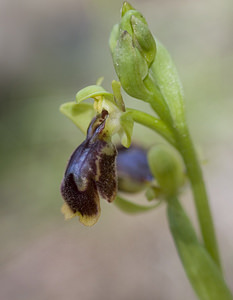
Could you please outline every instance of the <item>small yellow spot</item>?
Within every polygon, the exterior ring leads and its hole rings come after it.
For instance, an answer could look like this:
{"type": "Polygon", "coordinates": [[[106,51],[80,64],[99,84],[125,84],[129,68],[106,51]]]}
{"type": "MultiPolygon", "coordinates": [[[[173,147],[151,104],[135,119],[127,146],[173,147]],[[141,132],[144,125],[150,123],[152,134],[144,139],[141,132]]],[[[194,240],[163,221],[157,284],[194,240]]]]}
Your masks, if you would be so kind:
{"type": "Polygon", "coordinates": [[[67,220],[73,218],[76,214],[72,212],[72,211],[69,206],[65,203],[64,203],[61,208],[61,212],[64,214],[65,220],[67,220]]]}
{"type": "Polygon", "coordinates": [[[94,225],[98,221],[100,214],[99,212],[97,215],[90,216],[84,215],[83,216],[79,213],[77,213],[79,216],[79,221],[86,226],[90,226],[89,227],[94,225]]]}
{"type": "Polygon", "coordinates": [[[94,225],[98,220],[100,216],[100,206],[97,215],[89,216],[85,215],[81,215],[79,212],[73,213],[73,212],[70,208],[66,203],[64,203],[61,208],[61,212],[64,214],[65,220],[68,220],[76,216],[80,217],[79,218],[79,221],[84,225],[89,227],[94,225]]]}

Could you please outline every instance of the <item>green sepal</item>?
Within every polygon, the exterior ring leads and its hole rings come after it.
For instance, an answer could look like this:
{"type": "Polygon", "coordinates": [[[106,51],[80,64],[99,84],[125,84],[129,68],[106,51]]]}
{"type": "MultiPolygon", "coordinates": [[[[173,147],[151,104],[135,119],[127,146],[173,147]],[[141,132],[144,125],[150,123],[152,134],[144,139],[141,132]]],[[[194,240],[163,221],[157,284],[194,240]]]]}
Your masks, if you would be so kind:
{"type": "Polygon", "coordinates": [[[76,95],[76,99],[77,103],[79,103],[89,98],[95,98],[101,96],[103,96],[109,100],[113,101],[113,95],[105,90],[102,86],[98,85],[89,85],[91,86],[86,87],[79,91],[76,95]]]}
{"type": "MultiPolygon", "coordinates": [[[[143,24],[148,25],[147,24],[146,21],[140,12],[136,10],[132,9],[130,10],[128,10],[122,17],[120,23],[120,28],[122,31],[126,31],[132,36],[134,34],[132,25],[131,21],[133,16],[136,19],[140,20],[143,24]]],[[[148,27],[149,26],[147,26],[147,30],[149,30],[148,27]]]]}
{"type": "Polygon", "coordinates": [[[123,133],[121,139],[121,143],[124,147],[128,148],[130,146],[131,142],[131,138],[132,138],[134,122],[133,120],[130,112],[123,112],[120,118],[120,123],[122,130],[121,130],[123,133]]]}
{"type": "Polygon", "coordinates": [[[64,114],[66,116],[78,127],[79,127],[82,132],[85,133],[87,132],[87,129],[91,121],[95,114],[95,112],[93,108],[93,104],[88,103],[84,103],[78,104],[74,102],[69,102],[62,104],[60,107],[60,112],[64,114]]]}
{"type": "Polygon", "coordinates": [[[177,199],[173,198],[168,203],[167,211],[170,229],[178,252],[183,265],[192,286],[201,300],[231,300],[233,299],[232,295],[225,282],[217,266],[202,244],[200,244],[190,221],[182,207],[177,199]]]}
{"type": "Polygon", "coordinates": [[[156,52],[156,44],[154,38],[149,29],[147,24],[143,19],[143,21],[139,18],[138,18],[133,15],[132,14],[131,21],[131,25],[133,29],[133,37],[134,39],[138,44],[141,49],[140,50],[141,53],[147,61],[148,67],[150,67],[151,63],[154,61],[156,52]]]}
{"type": "Polygon", "coordinates": [[[156,57],[150,69],[151,71],[151,75],[154,79],[155,82],[167,104],[171,113],[172,117],[175,122],[175,124],[179,123],[183,123],[184,119],[183,92],[182,86],[177,72],[176,68],[170,55],[164,46],[156,39],[156,44],[157,48],[156,57]]]}
{"type": "Polygon", "coordinates": [[[126,213],[131,214],[136,214],[146,212],[152,210],[156,208],[160,205],[160,202],[159,202],[152,206],[146,206],[137,204],[125,199],[119,195],[118,194],[113,203],[121,210],[126,213]]]}

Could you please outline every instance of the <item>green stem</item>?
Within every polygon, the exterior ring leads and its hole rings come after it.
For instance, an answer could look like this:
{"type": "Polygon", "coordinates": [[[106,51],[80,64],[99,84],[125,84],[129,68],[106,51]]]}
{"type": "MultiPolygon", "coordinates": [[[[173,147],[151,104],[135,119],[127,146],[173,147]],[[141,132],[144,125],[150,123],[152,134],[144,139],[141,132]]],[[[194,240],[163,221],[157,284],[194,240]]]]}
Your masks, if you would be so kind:
{"type": "Polygon", "coordinates": [[[203,178],[202,172],[190,135],[187,126],[182,122],[178,128],[171,130],[163,121],[148,114],[143,112],[132,109],[127,109],[130,111],[135,122],[137,122],[155,131],[165,138],[167,141],[180,151],[187,169],[187,174],[190,180],[191,185],[198,218],[203,239],[205,247],[213,259],[219,267],[221,271],[221,266],[220,259],[214,227],[213,221],[210,208],[208,201],[208,198],[203,178]]]}
{"type": "Polygon", "coordinates": [[[149,206],[141,205],[127,200],[121,196],[117,195],[117,196],[114,201],[114,204],[120,209],[125,212],[129,214],[136,214],[149,211],[154,209],[158,207],[162,202],[163,201],[160,201],[153,205],[149,206]]]}
{"type": "Polygon", "coordinates": [[[204,244],[205,247],[221,271],[221,266],[220,259],[217,242],[215,234],[214,226],[208,199],[207,192],[205,186],[201,168],[187,127],[186,125],[180,128],[179,133],[177,130],[177,144],[180,152],[184,160],[186,166],[188,177],[189,177],[195,202],[196,209],[199,222],[204,244]]]}
{"type": "Polygon", "coordinates": [[[173,131],[161,120],[154,117],[146,113],[132,109],[126,109],[131,112],[134,121],[139,123],[155,131],[165,138],[172,145],[179,150],[182,156],[187,170],[187,174],[190,180],[191,185],[198,218],[203,239],[205,247],[221,271],[221,266],[220,259],[213,221],[210,208],[208,201],[208,198],[203,178],[202,172],[190,135],[187,126],[182,122],[179,127],[179,129],[173,129],[173,131]]]}
{"type": "Polygon", "coordinates": [[[173,133],[167,125],[161,120],[152,116],[149,114],[142,112],[138,110],[132,109],[127,109],[131,114],[132,117],[134,121],[147,127],[155,131],[163,137],[172,145],[175,147],[177,147],[176,145],[176,141],[173,133]]]}

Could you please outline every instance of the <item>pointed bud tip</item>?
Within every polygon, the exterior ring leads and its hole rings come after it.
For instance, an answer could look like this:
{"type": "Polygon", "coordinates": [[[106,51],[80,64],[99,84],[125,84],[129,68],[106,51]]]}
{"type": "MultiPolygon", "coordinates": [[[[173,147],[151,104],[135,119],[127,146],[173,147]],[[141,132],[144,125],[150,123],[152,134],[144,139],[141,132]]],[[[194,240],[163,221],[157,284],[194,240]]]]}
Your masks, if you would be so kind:
{"type": "Polygon", "coordinates": [[[126,1],[125,1],[122,6],[121,13],[122,18],[126,13],[127,12],[130,10],[134,10],[134,8],[126,1]]]}

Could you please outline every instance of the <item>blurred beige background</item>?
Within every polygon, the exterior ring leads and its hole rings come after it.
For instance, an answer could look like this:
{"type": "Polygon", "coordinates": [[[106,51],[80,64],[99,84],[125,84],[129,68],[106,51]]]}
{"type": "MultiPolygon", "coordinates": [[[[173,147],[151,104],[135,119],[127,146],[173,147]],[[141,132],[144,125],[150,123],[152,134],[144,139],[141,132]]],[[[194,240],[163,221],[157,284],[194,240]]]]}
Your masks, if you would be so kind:
{"type": "MultiPolygon", "coordinates": [[[[111,80],[116,79],[108,47],[108,39],[111,28],[119,19],[122,1],[92,0],[66,0],[34,1],[0,0],[0,102],[1,165],[0,172],[1,195],[0,226],[1,239],[0,262],[0,298],[5,300],[50,299],[110,300],[141,299],[173,300],[196,299],[186,278],[176,253],[166,220],[166,208],[162,207],[155,211],[134,217],[123,214],[113,205],[102,203],[102,217],[93,228],[85,228],[76,219],[65,223],[60,212],[62,201],[59,191],[59,187],[67,161],[71,153],[84,137],[71,122],[58,112],[59,104],[73,99],[77,91],[87,85],[93,84],[100,75],[105,77],[104,86],[109,90],[111,80]]],[[[197,146],[204,161],[203,168],[208,188],[227,281],[233,290],[233,194],[232,190],[233,154],[233,2],[229,0],[184,1],[178,0],[156,1],[132,0],[131,4],[142,12],[155,35],[167,46],[175,61],[184,87],[188,120],[197,146]]],[[[159,140],[158,136],[137,125],[134,131],[134,138],[148,145],[159,140]]],[[[190,194],[186,191],[183,196],[184,203],[195,220],[190,194]]],[[[142,102],[125,97],[128,106],[136,106],[146,110],[142,102]]]]}

